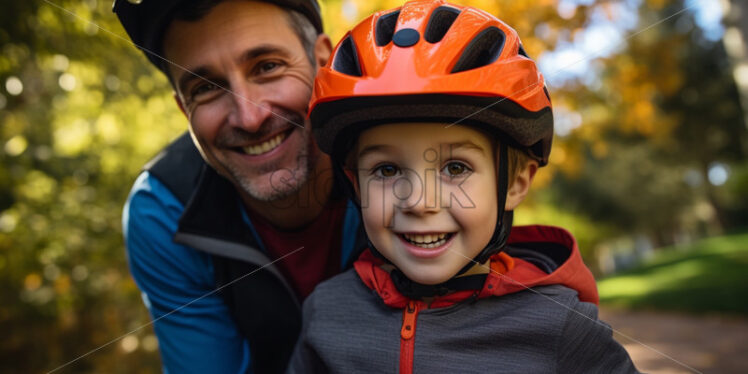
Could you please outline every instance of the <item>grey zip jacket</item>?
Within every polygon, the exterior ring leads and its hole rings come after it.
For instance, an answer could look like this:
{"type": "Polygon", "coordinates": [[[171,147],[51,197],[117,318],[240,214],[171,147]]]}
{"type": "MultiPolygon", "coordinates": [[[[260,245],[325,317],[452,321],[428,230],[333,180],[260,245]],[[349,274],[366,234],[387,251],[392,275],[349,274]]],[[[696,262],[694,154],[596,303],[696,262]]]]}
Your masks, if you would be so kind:
{"type": "Polygon", "coordinates": [[[597,319],[598,296],[594,279],[582,261],[574,238],[564,229],[545,226],[521,226],[513,228],[505,251],[491,257],[491,270],[481,290],[458,291],[436,298],[429,304],[403,296],[394,286],[388,272],[381,268],[382,261],[367,251],[363,253],[352,269],[320,284],[303,305],[303,327],[287,372],[294,373],[638,373],[625,349],[613,339],[611,327],[597,319]]]}

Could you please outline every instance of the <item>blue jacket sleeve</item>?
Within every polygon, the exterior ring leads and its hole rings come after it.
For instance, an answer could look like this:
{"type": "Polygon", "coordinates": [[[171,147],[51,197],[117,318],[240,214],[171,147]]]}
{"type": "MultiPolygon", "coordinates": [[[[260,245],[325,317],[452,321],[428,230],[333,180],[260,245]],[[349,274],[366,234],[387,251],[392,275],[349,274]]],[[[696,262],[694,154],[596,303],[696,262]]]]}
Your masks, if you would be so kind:
{"type": "Polygon", "coordinates": [[[140,175],[132,189],[123,213],[123,228],[129,264],[132,275],[141,291],[146,306],[150,312],[158,340],[165,373],[244,373],[249,371],[249,345],[239,332],[221,296],[216,292],[212,261],[209,255],[188,247],[174,243],[172,239],[184,207],[168,189],[155,178],[145,172],[140,175]]]}

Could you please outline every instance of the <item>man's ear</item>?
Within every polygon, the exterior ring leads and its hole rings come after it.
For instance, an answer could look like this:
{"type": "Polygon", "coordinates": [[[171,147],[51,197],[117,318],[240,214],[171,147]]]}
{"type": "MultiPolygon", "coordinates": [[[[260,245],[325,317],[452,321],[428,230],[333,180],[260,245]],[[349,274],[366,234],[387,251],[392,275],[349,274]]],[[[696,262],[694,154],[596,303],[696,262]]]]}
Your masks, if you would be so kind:
{"type": "Polygon", "coordinates": [[[524,199],[529,191],[531,185],[539,166],[537,162],[532,159],[517,175],[514,181],[511,181],[510,187],[508,188],[505,207],[506,211],[514,210],[524,199]]]}
{"type": "Polygon", "coordinates": [[[314,51],[315,53],[315,61],[317,64],[317,68],[323,67],[327,62],[330,57],[332,50],[332,46],[331,41],[328,35],[321,33],[318,37],[315,43],[314,51]]]}
{"type": "Polygon", "coordinates": [[[189,117],[186,111],[183,103],[176,91],[173,91],[173,97],[177,105],[182,113],[189,119],[189,117]]]}

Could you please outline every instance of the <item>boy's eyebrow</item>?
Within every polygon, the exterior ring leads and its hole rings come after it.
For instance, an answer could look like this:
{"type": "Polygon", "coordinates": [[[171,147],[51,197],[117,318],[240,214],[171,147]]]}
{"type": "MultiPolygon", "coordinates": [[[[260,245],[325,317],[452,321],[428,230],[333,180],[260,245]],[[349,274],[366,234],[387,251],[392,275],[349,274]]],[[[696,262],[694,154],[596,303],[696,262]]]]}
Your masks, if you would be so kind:
{"type": "Polygon", "coordinates": [[[468,140],[464,141],[449,143],[444,143],[440,145],[443,146],[450,150],[461,148],[473,149],[479,151],[483,153],[485,153],[486,150],[484,148],[477,145],[471,141],[468,140]]]}
{"type": "MultiPolygon", "coordinates": [[[[475,150],[485,154],[487,152],[484,148],[477,145],[471,141],[465,140],[466,141],[461,141],[449,143],[444,143],[440,144],[440,147],[445,147],[446,149],[453,150],[462,148],[475,150]]],[[[394,146],[382,144],[373,144],[367,146],[357,153],[359,158],[360,158],[369,153],[381,152],[395,148],[394,146]]]]}
{"type": "Polygon", "coordinates": [[[394,147],[390,145],[377,144],[373,144],[367,146],[360,151],[358,153],[358,157],[360,158],[365,155],[370,153],[381,152],[390,149],[394,148],[394,147]]]}

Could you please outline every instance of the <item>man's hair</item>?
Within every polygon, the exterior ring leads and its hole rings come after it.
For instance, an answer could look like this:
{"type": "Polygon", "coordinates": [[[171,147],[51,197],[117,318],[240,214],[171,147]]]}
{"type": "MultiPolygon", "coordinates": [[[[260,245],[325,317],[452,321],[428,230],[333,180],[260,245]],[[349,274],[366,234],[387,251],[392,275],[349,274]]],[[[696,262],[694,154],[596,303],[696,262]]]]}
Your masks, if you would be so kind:
{"type": "MultiPolygon", "coordinates": [[[[300,12],[280,6],[279,6],[285,13],[289,25],[300,41],[310,63],[314,68],[315,64],[315,45],[318,35],[316,29],[310,20],[300,12]]],[[[183,2],[181,6],[177,7],[170,18],[170,22],[176,20],[191,22],[198,21],[208,14],[214,7],[225,0],[188,0],[183,2]]],[[[174,84],[173,79],[170,74],[166,74],[173,86],[174,84]]],[[[161,36],[163,44],[163,38],[168,24],[165,26],[161,36]]],[[[162,71],[169,72],[167,66],[162,66],[162,71]]],[[[169,64],[165,61],[161,61],[163,65],[169,64]]],[[[161,51],[163,52],[163,45],[161,51]]]]}
{"type": "Polygon", "coordinates": [[[309,19],[301,13],[294,10],[283,8],[286,13],[287,21],[300,41],[310,63],[313,68],[316,64],[315,59],[315,46],[318,35],[316,29],[309,19]]]}

